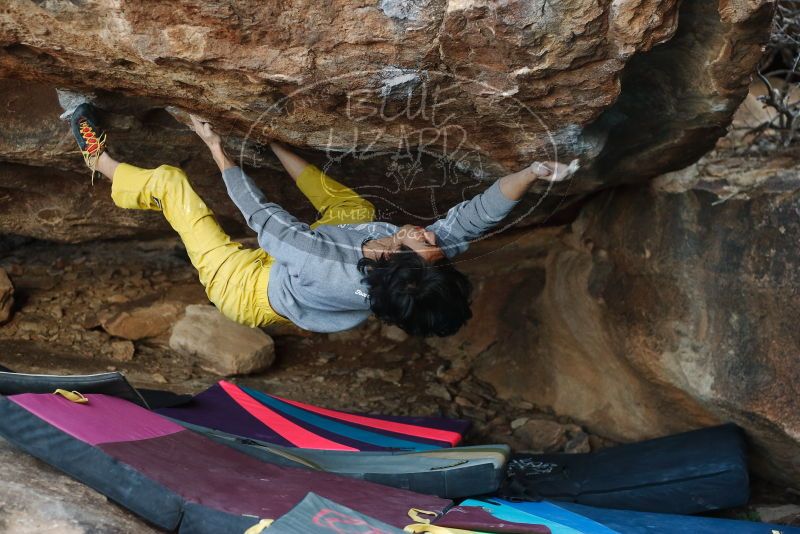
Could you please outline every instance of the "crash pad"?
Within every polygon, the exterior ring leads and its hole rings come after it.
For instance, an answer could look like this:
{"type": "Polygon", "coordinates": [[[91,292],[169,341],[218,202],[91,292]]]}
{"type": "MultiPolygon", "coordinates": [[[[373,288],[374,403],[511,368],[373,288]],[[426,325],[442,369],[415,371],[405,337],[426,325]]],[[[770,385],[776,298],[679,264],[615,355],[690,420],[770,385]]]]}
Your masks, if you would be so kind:
{"type": "Polygon", "coordinates": [[[539,500],[543,498],[602,507],[677,514],[690,514],[745,505],[749,497],[749,483],[746,446],[743,432],[735,424],[726,424],[640,442],[622,445],[584,454],[514,454],[509,462],[507,479],[501,492],[501,496],[517,500],[539,500]]]}
{"type": "Polygon", "coordinates": [[[18,447],[85,483],[159,527],[171,530],[180,527],[181,532],[197,533],[244,530],[264,519],[276,519],[287,513],[310,492],[333,499],[345,506],[399,528],[407,525],[409,508],[420,508],[441,513],[451,504],[447,500],[322,472],[315,472],[267,463],[220,444],[126,400],[102,394],[86,394],[87,403],[75,403],[59,395],[26,393],[0,397],[0,435],[18,447]]]}
{"type": "Polygon", "coordinates": [[[195,425],[286,447],[347,451],[413,450],[422,451],[458,445],[469,426],[469,422],[455,419],[431,417],[405,417],[355,413],[329,409],[280,397],[225,381],[220,381],[185,404],[157,410],[160,414],[195,425]]]}

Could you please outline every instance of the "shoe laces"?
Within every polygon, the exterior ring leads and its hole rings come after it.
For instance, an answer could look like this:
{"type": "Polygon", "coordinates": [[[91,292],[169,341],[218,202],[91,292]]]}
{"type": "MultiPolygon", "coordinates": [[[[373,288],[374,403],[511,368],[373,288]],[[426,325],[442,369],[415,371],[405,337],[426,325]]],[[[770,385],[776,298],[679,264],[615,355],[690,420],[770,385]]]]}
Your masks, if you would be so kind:
{"type": "Polygon", "coordinates": [[[98,137],[87,120],[80,121],[80,132],[85,144],[85,148],[81,150],[85,162],[91,171],[91,182],[93,187],[97,164],[101,155],[104,151],[106,139],[106,135],[104,132],[98,137]]]}

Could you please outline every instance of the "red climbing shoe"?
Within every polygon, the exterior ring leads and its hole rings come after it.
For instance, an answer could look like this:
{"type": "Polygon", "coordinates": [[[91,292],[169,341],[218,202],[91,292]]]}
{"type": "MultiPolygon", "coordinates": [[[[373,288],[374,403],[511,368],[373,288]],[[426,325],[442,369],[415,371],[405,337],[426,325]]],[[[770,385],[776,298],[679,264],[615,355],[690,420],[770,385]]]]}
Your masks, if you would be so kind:
{"type": "Polygon", "coordinates": [[[89,103],[84,103],[77,107],[73,113],[70,121],[72,131],[87,165],[92,172],[92,182],[95,175],[97,162],[101,154],[105,151],[106,145],[106,134],[98,125],[95,113],[95,107],[89,103]]]}

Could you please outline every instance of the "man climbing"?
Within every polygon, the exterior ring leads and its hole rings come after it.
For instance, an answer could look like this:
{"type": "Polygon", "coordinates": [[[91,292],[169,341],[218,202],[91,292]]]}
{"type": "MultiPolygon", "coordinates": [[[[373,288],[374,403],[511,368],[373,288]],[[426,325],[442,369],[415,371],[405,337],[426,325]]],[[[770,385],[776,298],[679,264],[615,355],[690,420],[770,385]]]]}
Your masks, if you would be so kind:
{"type": "Polygon", "coordinates": [[[371,313],[415,336],[453,335],[470,317],[470,284],[467,278],[453,267],[449,259],[466,249],[469,241],[479,237],[502,220],[538,179],[553,181],[565,179],[575,168],[556,163],[537,163],[500,179],[481,194],[450,209],[444,218],[425,228],[372,221],[375,213],[372,204],[275,141],[270,146],[294,181],[318,211],[321,217],[312,225],[302,223],[278,205],[268,201],[249,176],[226,156],[221,139],[208,124],[192,116],[193,129],[209,148],[221,172],[229,195],[257,235],[261,249],[245,249],[222,231],[209,208],[193,190],[183,170],[168,165],[146,170],[113,160],[106,151],[106,133],[99,127],[92,104],[82,104],[71,114],[72,129],[89,168],[112,180],[112,199],[118,207],[161,211],[181,238],[211,302],[228,318],[253,327],[289,321],[314,332],[334,332],[352,328],[366,320],[371,313]]]}

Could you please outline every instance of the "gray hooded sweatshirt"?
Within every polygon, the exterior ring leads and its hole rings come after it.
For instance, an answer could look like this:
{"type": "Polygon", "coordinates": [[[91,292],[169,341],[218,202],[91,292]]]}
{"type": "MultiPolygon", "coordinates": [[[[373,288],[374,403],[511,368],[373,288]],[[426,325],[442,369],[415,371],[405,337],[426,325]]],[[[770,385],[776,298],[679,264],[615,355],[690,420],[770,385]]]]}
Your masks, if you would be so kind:
{"type": "MultiPolygon", "coordinates": [[[[301,222],[278,205],[269,201],[248,175],[239,167],[225,169],[223,176],[229,196],[241,211],[249,227],[257,233],[259,245],[275,259],[270,271],[268,297],[273,309],[301,328],[316,332],[333,332],[351,329],[364,321],[370,316],[369,288],[361,279],[365,276],[357,270],[357,264],[363,256],[362,246],[365,241],[393,235],[399,230],[398,226],[384,222],[373,222],[357,224],[322,225],[312,230],[308,224],[301,222]]],[[[470,241],[479,237],[501,221],[518,202],[506,198],[496,182],[483,193],[450,209],[444,217],[426,228],[436,234],[438,244],[448,258],[465,251],[470,241]]]]}

